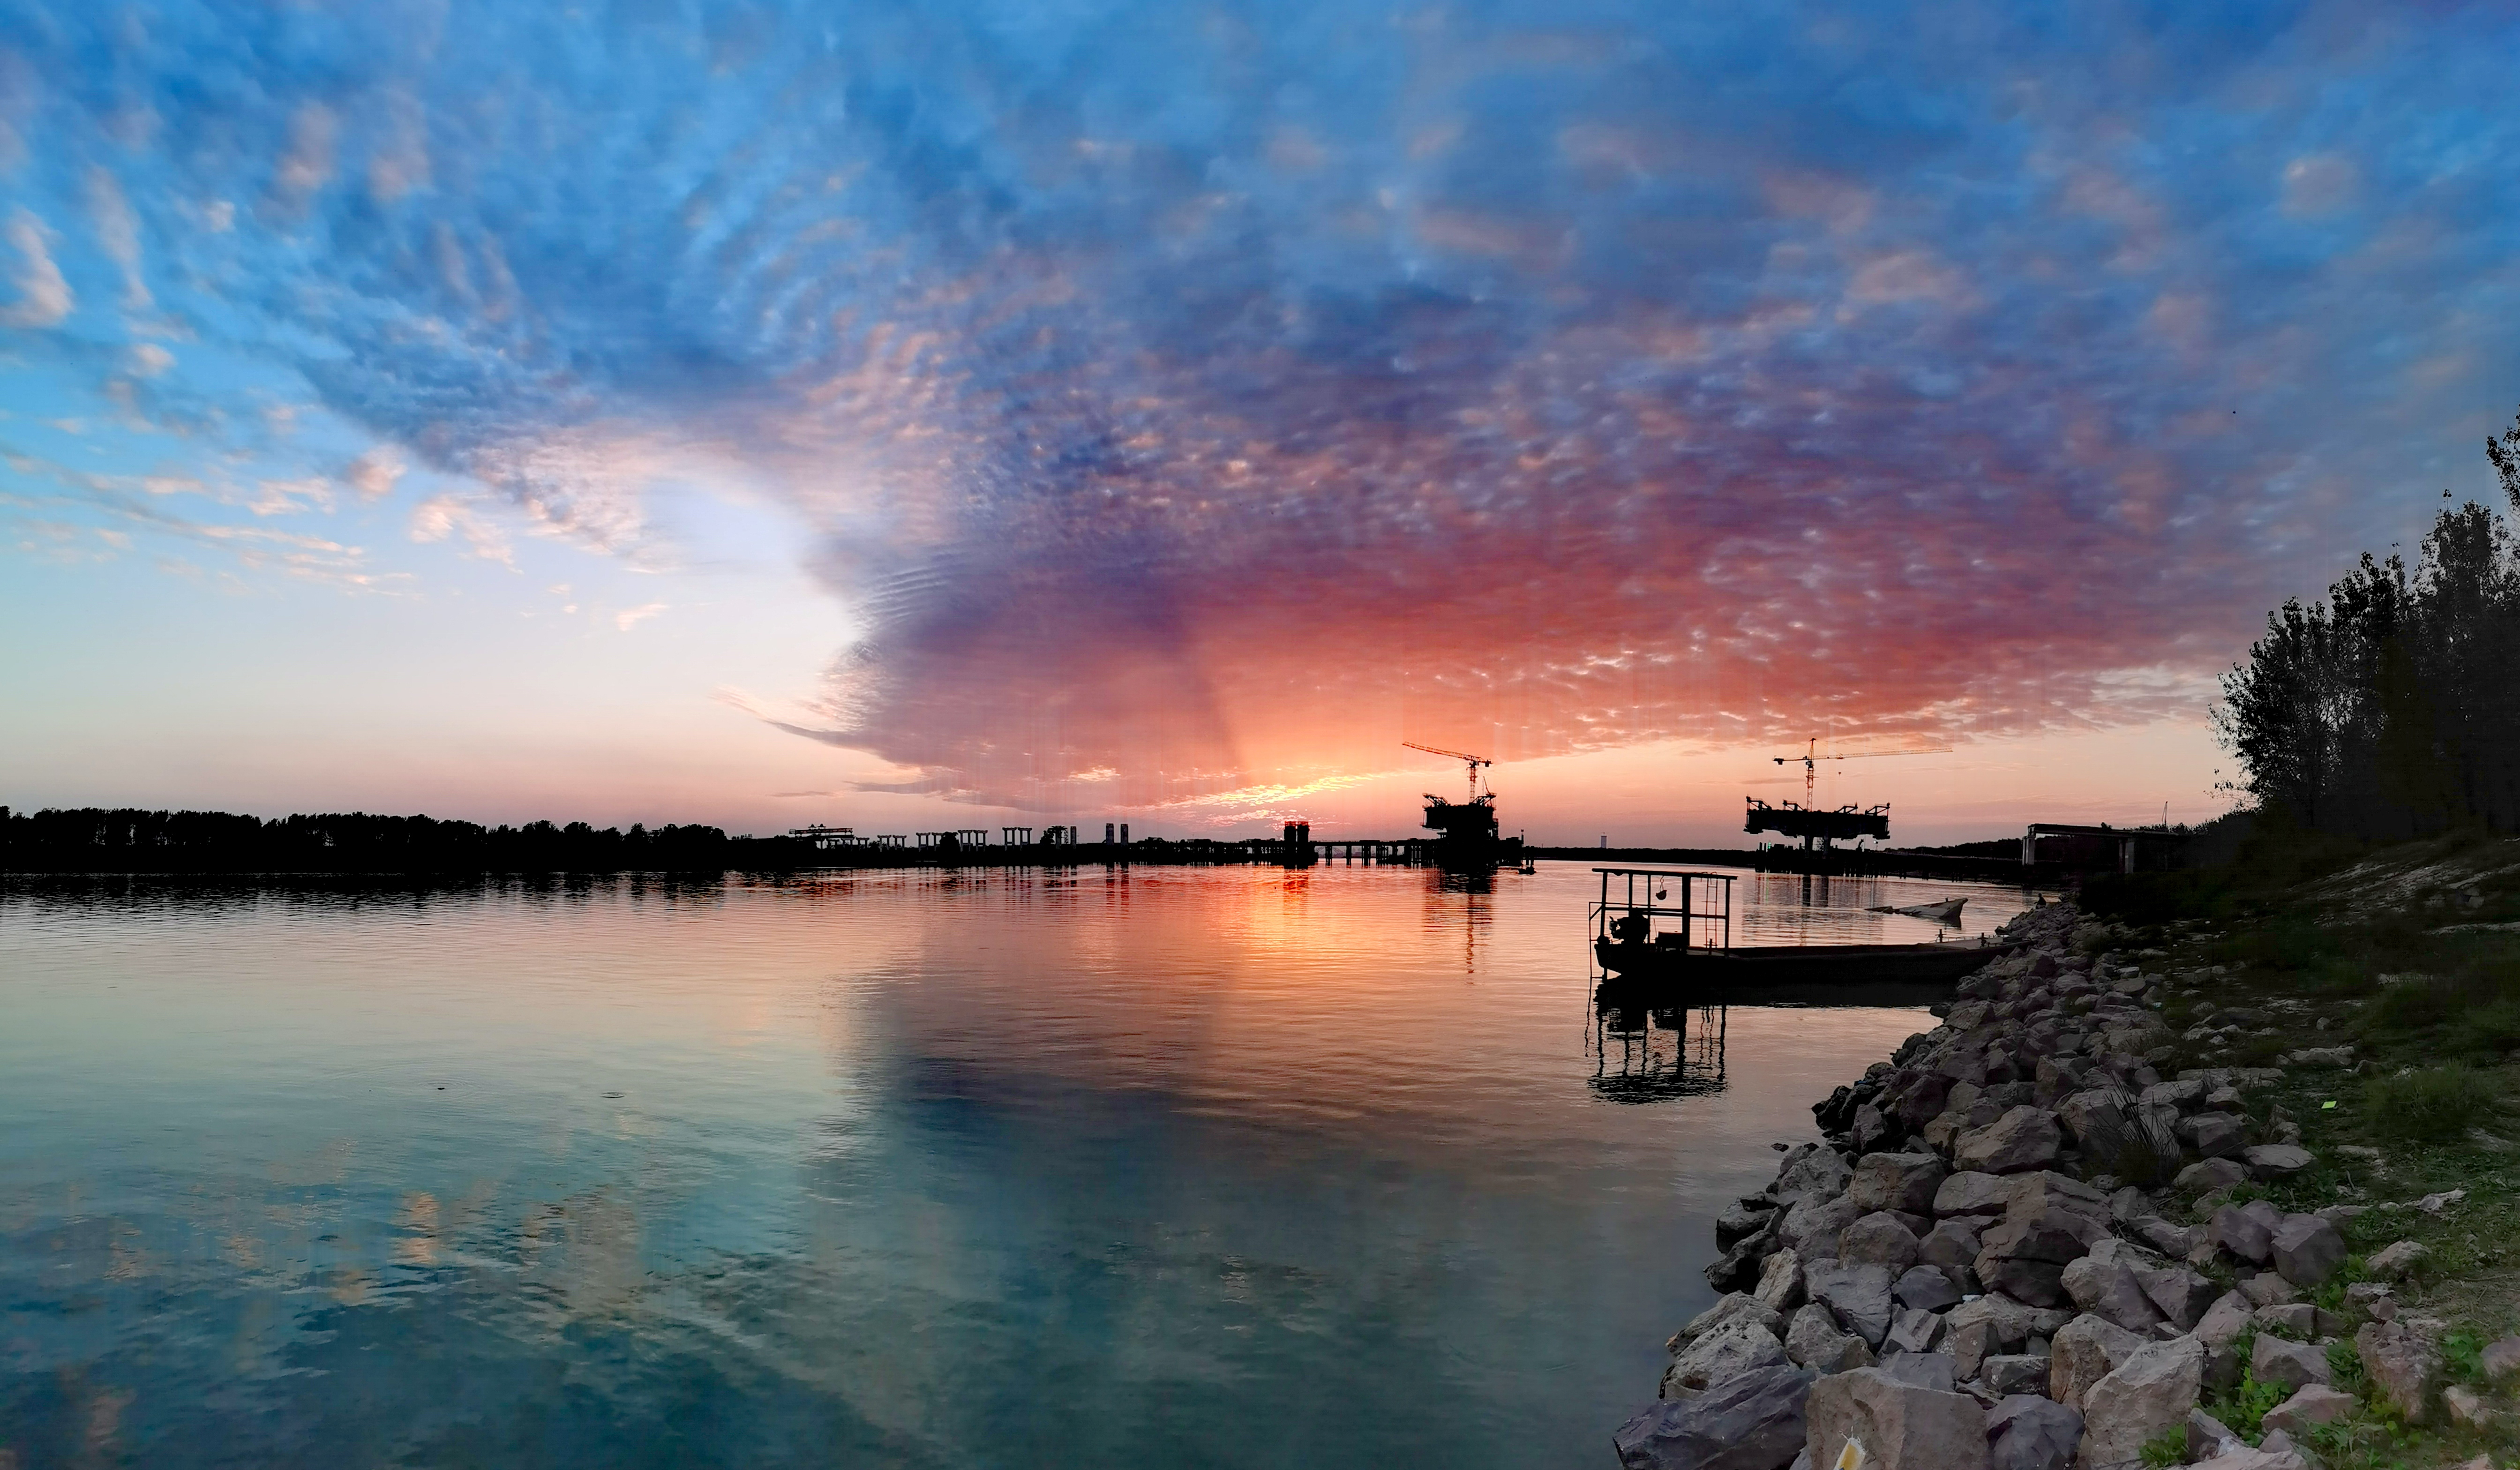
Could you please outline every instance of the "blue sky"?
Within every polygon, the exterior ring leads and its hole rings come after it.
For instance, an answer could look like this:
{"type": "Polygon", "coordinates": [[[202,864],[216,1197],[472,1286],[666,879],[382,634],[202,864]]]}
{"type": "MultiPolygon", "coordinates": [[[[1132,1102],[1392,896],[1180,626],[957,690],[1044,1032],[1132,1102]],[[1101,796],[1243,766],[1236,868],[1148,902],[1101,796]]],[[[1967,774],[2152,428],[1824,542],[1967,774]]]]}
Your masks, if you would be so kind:
{"type": "Polygon", "coordinates": [[[2517,403],[2511,16],[2489,8],[1472,5],[381,4],[0,6],[0,512],[4,799],[775,824],[816,817],[888,827],[1110,814],[1189,831],[1295,814],[1392,827],[1429,773],[1396,741],[1467,744],[1525,763],[1535,822],[1713,837],[1768,748],[1812,735],[1958,742],[1942,784],[1883,784],[1929,825],[2211,804],[2210,683],[2282,596],[2320,587],[2358,549],[2412,540],[2443,491],[2487,493],[2478,440],[2517,403]]]}

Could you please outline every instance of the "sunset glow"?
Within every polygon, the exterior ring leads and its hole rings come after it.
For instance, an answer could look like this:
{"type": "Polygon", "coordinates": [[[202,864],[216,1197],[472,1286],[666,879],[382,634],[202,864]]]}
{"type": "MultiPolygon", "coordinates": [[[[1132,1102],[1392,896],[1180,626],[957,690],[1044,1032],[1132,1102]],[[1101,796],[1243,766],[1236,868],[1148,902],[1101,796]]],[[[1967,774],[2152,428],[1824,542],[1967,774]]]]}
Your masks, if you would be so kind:
{"type": "Polygon", "coordinates": [[[2193,820],[2224,809],[2205,708],[2270,605],[2328,581],[2353,547],[2410,538],[2444,488],[2485,494],[2478,439],[2511,413],[2508,14],[2270,4],[2205,13],[1858,7],[1734,15],[1599,5],[885,7],[702,4],[646,14],[388,1],[348,8],[17,8],[0,60],[0,503],[10,801],[721,823],[736,830],[1134,820],[1141,833],[1229,833],[1305,816],[1326,831],[1400,832],[1460,775],[1402,739],[1492,753],[1507,825],[1545,841],[1735,841],[1744,794],[1795,795],[1769,757],[1814,736],[1949,742],[1953,754],[1833,772],[1828,799],[1894,802],[1905,841],[2002,836],[2026,819],[2193,820]]]}

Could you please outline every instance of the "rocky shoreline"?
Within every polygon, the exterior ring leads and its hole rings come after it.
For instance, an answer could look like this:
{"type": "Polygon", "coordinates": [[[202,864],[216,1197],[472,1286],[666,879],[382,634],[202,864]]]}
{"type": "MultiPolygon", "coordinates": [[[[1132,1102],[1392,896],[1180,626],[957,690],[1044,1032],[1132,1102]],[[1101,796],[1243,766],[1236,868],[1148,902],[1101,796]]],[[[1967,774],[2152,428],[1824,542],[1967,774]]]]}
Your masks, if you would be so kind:
{"type": "MultiPolygon", "coordinates": [[[[2160,951],[2109,952],[2110,930],[2059,903],[2022,913],[1998,935],[2011,951],[1964,982],[1938,1025],[1814,1108],[1827,1141],[1788,1150],[1774,1182],[1724,1212],[1707,1276],[1721,1299],[1673,1337],[1658,1399],[1615,1432],[1620,1462],[1633,1470],[2101,1470],[2195,1463],[2221,1470],[2316,1470],[2315,1432],[2371,1406],[2403,1423],[2488,1413],[2476,1394],[2446,1380],[2442,1321],[2405,1309],[2394,1285],[2417,1268],[2424,1248],[2409,1239],[2350,1260],[2346,1232],[2368,1206],[2343,1203],[2298,1213],[2247,1195],[2314,1168],[2298,1123],[2261,1095],[2285,1080],[2280,1068],[2208,1067],[2162,1073],[2180,1054],[2160,951]],[[2209,1397],[2237,1395],[2250,1406],[2244,1431],[2208,1413],[2209,1397]]],[[[2483,1348],[2486,1373],[2520,1373],[2520,1337],[2483,1348]]],[[[2341,1058],[2286,1057],[2308,1067],[2341,1058]]]]}

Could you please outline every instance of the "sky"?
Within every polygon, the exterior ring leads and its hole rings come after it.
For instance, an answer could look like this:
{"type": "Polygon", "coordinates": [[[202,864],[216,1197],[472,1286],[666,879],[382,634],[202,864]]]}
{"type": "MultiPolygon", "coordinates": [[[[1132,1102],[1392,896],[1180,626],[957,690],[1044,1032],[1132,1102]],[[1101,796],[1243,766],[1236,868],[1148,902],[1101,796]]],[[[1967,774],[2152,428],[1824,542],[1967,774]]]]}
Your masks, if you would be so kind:
{"type": "Polygon", "coordinates": [[[2005,836],[2027,820],[2200,820],[2230,804],[2207,710],[2267,612],[2492,484],[2478,442],[2520,404],[2520,116],[2506,103],[2520,22],[2506,7],[1279,3],[141,3],[0,4],[0,802],[717,824],[759,832],[818,820],[877,830],[1130,820],[1139,833],[1238,835],[1306,816],[1322,834],[1401,835],[1462,770],[1404,741],[1493,755],[1505,827],[1550,842],[1737,842],[1742,798],[1803,799],[1783,750],[1949,750],[1827,763],[1822,803],[1890,801],[1899,841],[2005,836]]]}

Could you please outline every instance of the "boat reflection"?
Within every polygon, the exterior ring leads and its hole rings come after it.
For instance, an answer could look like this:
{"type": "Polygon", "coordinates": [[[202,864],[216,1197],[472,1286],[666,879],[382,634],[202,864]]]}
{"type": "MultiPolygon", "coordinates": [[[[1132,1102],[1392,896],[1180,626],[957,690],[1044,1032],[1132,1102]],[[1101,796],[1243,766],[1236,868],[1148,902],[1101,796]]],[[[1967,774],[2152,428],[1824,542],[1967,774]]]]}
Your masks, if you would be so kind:
{"type": "Polygon", "coordinates": [[[1605,1100],[1622,1103],[1646,1103],[1722,1091],[1726,1086],[1725,1047],[1730,1012],[1724,1007],[1647,1006],[1623,998],[1607,987],[1595,992],[1595,1014],[1589,1047],[1598,1063],[1589,1088],[1605,1100]]]}

